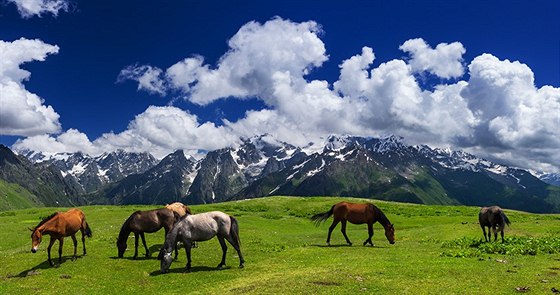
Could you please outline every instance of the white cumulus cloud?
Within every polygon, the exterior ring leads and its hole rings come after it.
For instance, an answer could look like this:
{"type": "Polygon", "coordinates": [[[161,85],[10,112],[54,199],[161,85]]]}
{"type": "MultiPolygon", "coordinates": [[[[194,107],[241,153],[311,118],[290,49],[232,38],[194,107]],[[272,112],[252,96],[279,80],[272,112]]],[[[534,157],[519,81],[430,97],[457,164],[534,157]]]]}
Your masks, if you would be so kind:
{"type": "MultiPolygon", "coordinates": [[[[166,69],[150,66],[137,65],[123,69],[119,79],[137,80],[139,89],[156,94],[178,93],[193,103],[207,105],[218,99],[237,99],[258,98],[267,105],[263,110],[247,110],[244,116],[234,121],[224,121],[222,125],[201,121],[195,115],[175,107],[150,107],[133,119],[125,130],[119,133],[107,133],[92,141],[71,141],[92,150],[105,151],[119,148],[138,151],[150,151],[160,158],[179,148],[193,154],[235,144],[240,136],[247,137],[267,133],[280,140],[302,146],[311,141],[318,142],[328,134],[341,133],[368,136],[401,135],[411,142],[465,149],[479,155],[520,167],[554,171],[560,170],[560,127],[560,88],[552,86],[536,87],[532,70],[522,62],[503,60],[489,54],[480,55],[469,62],[463,61],[464,47],[460,42],[436,44],[434,48],[421,39],[412,39],[404,42],[400,47],[410,58],[387,60],[374,67],[375,53],[371,47],[364,46],[358,54],[340,62],[340,74],[337,81],[313,80],[308,78],[311,70],[318,71],[328,57],[318,24],[312,21],[297,23],[276,17],[266,23],[251,22],[243,26],[229,41],[229,48],[214,65],[206,63],[203,56],[192,54],[166,69]],[[448,82],[426,88],[419,80],[425,71],[448,82]]],[[[62,143],[61,135],[57,137],[35,137],[37,141],[62,143]]],[[[26,145],[29,138],[18,142],[21,147],[26,145]]]]}
{"type": "Polygon", "coordinates": [[[20,68],[22,64],[33,61],[44,61],[48,54],[58,54],[58,46],[50,45],[36,39],[32,40],[22,38],[9,43],[0,39],[0,134],[11,135],[29,136],[47,133],[55,133],[60,131],[61,127],[59,120],[59,116],[51,106],[44,105],[44,100],[37,95],[26,90],[23,83],[30,78],[31,73],[20,68]]]}
{"type": "Polygon", "coordinates": [[[26,18],[30,18],[34,16],[39,16],[40,18],[43,14],[47,14],[49,13],[57,17],[59,11],[68,11],[69,7],[69,1],[65,0],[6,0],[13,3],[17,6],[18,11],[22,17],[26,18]]]}
{"type": "Polygon", "coordinates": [[[447,79],[461,77],[464,73],[464,68],[462,64],[463,59],[462,56],[466,51],[462,44],[458,42],[454,42],[450,44],[444,43],[438,44],[435,49],[431,48],[422,38],[408,40],[399,47],[402,51],[407,52],[412,56],[408,62],[414,72],[422,72],[426,71],[439,77],[447,79]]]}
{"type": "Polygon", "coordinates": [[[117,81],[121,82],[128,79],[133,80],[138,82],[138,90],[144,90],[151,93],[160,95],[164,96],[166,93],[166,88],[164,82],[161,77],[163,72],[160,68],[144,65],[140,66],[136,65],[125,67],[121,72],[118,77],[117,81]]]}

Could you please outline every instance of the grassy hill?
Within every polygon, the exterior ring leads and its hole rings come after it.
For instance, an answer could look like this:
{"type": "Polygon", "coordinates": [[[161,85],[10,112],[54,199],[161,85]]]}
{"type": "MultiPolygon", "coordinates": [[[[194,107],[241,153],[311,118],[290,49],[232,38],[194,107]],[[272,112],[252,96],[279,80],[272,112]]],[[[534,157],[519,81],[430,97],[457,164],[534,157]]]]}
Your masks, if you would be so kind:
{"type": "Polygon", "coordinates": [[[30,208],[34,207],[43,206],[36,196],[24,188],[14,183],[9,183],[1,179],[0,180],[0,211],[4,211],[8,210],[30,208]]]}
{"type": "MultiPolygon", "coordinates": [[[[463,294],[513,294],[518,287],[528,287],[532,293],[552,294],[551,288],[560,289],[560,215],[542,215],[506,210],[512,225],[506,231],[506,245],[480,243],[482,234],[477,222],[478,207],[456,206],[430,206],[374,201],[395,225],[397,241],[393,246],[388,243],[379,224],[375,224],[374,247],[361,246],[367,235],[366,225],[348,225],[347,232],[355,246],[346,246],[339,227],[333,232],[332,247],[325,246],[326,234],[332,218],[317,228],[308,219],[312,214],[326,211],[335,203],[342,200],[368,201],[346,198],[315,197],[311,198],[273,197],[267,198],[207,205],[191,206],[195,212],[220,210],[235,216],[239,219],[242,248],[246,261],[244,269],[237,269],[238,259],[231,245],[227,255],[227,268],[223,270],[214,269],[220,260],[221,251],[217,240],[202,242],[193,251],[193,269],[191,273],[182,273],[186,260],[184,250],[180,251],[179,259],[172,264],[169,274],[161,275],[156,253],[151,258],[132,260],[133,238],[128,241],[129,248],[122,259],[117,259],[116,240],[121,224],[134,210],[155,208],[152,206],[92,206],[83,208],[93,232],[93,237],[86,240],[88,255],[71,262],[73,248],[71,239],[65,239],[63,263],[57,268],[50,267],[46,261],[48,238],[44,239],[39,252],[32,255],[29,227],[34,226],[43,218],[59,208],[38,208],[0,212],[0,254],[2,265],[0,272],[0,294],[163,294],[167,293],[222,294],[463,294]]],[[[162,232],[146,235],[148,245],[153,252],[157,251],[165,239],[162,232]]],[[[58,243],[52,249],[52,257],[57,257],[58,243]]],[[[144,251],[140,245],[139,254],[143,255],[144,251]]],[[[80,240],[77,253],[81,254],[80,240]]]]}

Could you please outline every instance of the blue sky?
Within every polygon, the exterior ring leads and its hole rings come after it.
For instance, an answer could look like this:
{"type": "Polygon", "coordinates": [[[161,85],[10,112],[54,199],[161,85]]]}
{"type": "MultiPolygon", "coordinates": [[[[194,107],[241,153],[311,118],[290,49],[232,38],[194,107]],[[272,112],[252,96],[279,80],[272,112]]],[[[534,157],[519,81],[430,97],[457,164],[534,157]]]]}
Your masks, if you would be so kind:
{"type": "Polygon", "coordinates": [[[80,151],[95,154],[120,148],[136,151],[147,150],[160,157],[180,147],[191,154],[235,144],[237,137],[269,133],[278,139],[300,145],[321,141],[327,134],[340,133],[370,136],[402,135],[409,142],[462,149],[493,160],[525,168],[552,171],[560,170],[560,89],[560,4],[556,1],[188,1],[28,1],[26,6],[18,0],[2,0],[0,4],[0,65],[0,135],[0,143],[19,149],[30,149],[47,152],[80,151]]]}

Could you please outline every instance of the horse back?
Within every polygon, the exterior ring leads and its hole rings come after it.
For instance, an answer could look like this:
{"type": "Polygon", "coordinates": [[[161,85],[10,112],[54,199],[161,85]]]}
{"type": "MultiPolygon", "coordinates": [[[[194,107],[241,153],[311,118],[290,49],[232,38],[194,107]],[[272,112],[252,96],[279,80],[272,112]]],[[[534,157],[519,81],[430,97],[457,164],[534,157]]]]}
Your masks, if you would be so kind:
{"type": "Polygon", "coordinates": [[[166,208],[161,208],[159,209],[150,210],[144,211],[137,211],[132,214],[126,222],[126,226],[133,232],[137,233],[142,232],[152,233],[158,231],[163,227],[170,230],[173,226],[175,219],[174,215],[172,211],[166,208]]]}
{"type": "Polygon", "coordinates": [[[181,222],[187,227],[185,231],[188,234],[189,238],[195,241],[202,241],[210,239],[217,235],[224,236],[229,235],[231,227],[231,222],[230,216],[220,211],[213,211],[193,215],[189,215],[181,222]]]}
{"type": "Polygon", "coordinates": [[[368,223],[374,219],[374,214],[373,205],[368,203],[364,204],[353,203],[345,202],[340,202],[335,205],[333,212],[335,219],[343,220],[347,220],[352,223],[357,224],[368,223]]]}
{"type": "Polygon", "coordinates": [[[77,208],[73,208],[65,212],[58,214],[53,221],[55,223],[54,227],[57,228],[58,232],[61,236],[69,236],[74,234],[82,228],[82,223],[85,218],[83,211],[77,208]]]}
{"type": "Polygon", "coordinates": [[[176,203],[169,204],[165,206],[168,209],[173,211],[177,213],[181,216],[183,216],[187,214],[192,214],[192,212],[189,207],[180,202],[174,202],[176,203]]]}
{"type": "Polygon", "coordinates": [[[481,226],[489,226],[500,225],[504,224],[505,221],[503,217],[503,212],[501,208],[497,206],[492,206],[490,207],[482,207],[479,213],[479,222],[481,226]]]}

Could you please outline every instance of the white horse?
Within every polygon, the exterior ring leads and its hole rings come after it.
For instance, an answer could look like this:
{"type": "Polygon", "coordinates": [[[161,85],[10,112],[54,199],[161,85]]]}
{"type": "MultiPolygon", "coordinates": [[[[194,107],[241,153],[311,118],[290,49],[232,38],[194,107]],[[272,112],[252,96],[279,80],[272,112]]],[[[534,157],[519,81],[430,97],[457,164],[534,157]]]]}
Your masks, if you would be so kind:
{"type": "Polygon", "coordinates": [[[193,215],[187,215],[183,217],[176,223],[171,231],[166,236],[165,242],[158,256],[161,261],[161,272],[166,274],[173,260],[172,255],[173,247],[178,241],[182,241],[185,247],[187,258],[187,263],[185,269],[188,272],[191,268],[191,253],[192,243],[196,241],[203,241],[210,240],[216,235],[220,243],[223,253],[221,263],[216,267],[221,268],[225,265],[227,247],[225,241],[226,240],[234,247],[238,254],[240,262],[239,268],[243,268],[244,264],[243,256],[240,250],[239,228],[237,220],[233,217],[219,211],[210,212],[193,215]]]}

